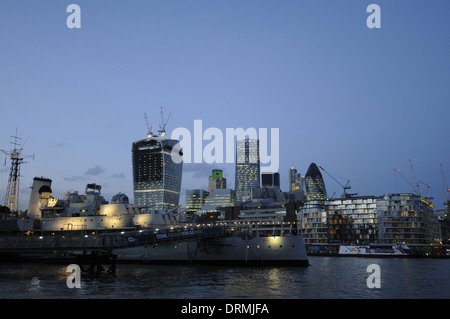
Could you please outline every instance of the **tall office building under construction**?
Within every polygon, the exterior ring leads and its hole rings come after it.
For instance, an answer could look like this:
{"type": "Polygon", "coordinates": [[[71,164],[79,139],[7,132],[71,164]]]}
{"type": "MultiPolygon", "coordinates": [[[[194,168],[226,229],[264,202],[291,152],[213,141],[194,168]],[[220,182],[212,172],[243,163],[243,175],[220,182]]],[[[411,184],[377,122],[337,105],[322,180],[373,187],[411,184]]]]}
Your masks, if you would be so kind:
{"type": "Polygon", "coordinates": [[[181,150],[176,149],[179,141],[165,137],[164,125],[158,136],[149,131],[147,138],[133,143],[132,146],[132,162],[133,174],[134,200],[136,205],[148,206],[148,209],[165,210],[176,208],[179,204],[182,175],[182,161],[178,159],[183,157],[181,150]],[[177,159],[173,159],[173,155],[181,156],[177,159]]]}

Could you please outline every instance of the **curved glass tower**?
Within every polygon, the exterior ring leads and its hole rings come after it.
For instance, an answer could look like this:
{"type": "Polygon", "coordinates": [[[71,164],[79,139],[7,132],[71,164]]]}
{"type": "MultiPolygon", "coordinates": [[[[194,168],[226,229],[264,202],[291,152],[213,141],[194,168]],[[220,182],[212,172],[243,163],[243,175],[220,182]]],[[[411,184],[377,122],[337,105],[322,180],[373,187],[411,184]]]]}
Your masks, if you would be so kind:
{"type": "Polygon", "coordinates": [[[172,150],[179,141],[159,136],[150,136],[146,139],[132,143],[132,157],[134,189],[134,199],[136,205],[149,206],[149,209],[166,210],[174,208],[178,206],[179,202],[182,174],[182,162],[174,162],[172,158],[172,150]]]}
{"type": "Polygon", "coordinates": [[[305,176],[306,192],[306,196],[307,200],[327,200],[327,195],[325,185],[322,175],[318,167],[315,163],[311,163],[309,167],[305,176]]]}

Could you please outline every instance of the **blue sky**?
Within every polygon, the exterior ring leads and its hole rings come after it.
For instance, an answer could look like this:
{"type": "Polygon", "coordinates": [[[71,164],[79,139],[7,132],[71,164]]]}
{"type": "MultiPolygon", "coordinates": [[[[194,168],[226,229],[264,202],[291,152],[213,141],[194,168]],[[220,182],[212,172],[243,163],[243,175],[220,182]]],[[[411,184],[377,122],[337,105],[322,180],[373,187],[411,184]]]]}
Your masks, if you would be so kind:
{"type": "MultiPolygon", "coordinates": [[[[176,127],[193,128],[194,120],[202,119],[204,128],[280,128],[280,170],[282,186],[286,191],[289,166],[295,166],[303,175],[312,161],[321,165],[344,184],[348,178],[353,191],[363,195],[380,195],[391,192],[410,192],[412,188],[393,170],[398,168],[409,179],[411,157],[416,179],[432,185],[429,192],[438,208],[442,207],[443,197],[440,166],[441,162],[450,185],[449,109],[450,95],[450,2],[446,0],[394,1],[371,0],[313,1],[194,0],[190,1],[121,1],[45,0],[38,1],[0,0],[0,98],[2,124],[0,128],[0,149],[11,150],[10,137],[17,132],[26,141],[24,153],[36,156],[22,166],[21,206],[26,207],[33,176],[44,176],[52,179],[54,194],[61,197],[68,190],[84,191],[85,185],[92,182],[102,185],[107,200],[117,192],[124,192],[132,198],[131,143],[146,136],[145,112],[154,129],[160,124],[160,107],[174,111],[167,126],[168,134],[176,127]],[[66,7],[73,2],[81,7],[81,29],[68,29],[66,7]],[[381,29],[368,29],[366,7],[373,2],[381,7],[381,29]]],[[[230,185],[234,185],[234,167],[230,164],[186,164],[184,168],[182,198],[186,188],[207,188],[207,179],[213,167],[223,168],[230,185]]],[[[3,202],[8,176],[8,166],[1,166],[0,198],[3,202]]],[[[343,189],[325,174],[327,190],[339,196],[343,189]]]]}

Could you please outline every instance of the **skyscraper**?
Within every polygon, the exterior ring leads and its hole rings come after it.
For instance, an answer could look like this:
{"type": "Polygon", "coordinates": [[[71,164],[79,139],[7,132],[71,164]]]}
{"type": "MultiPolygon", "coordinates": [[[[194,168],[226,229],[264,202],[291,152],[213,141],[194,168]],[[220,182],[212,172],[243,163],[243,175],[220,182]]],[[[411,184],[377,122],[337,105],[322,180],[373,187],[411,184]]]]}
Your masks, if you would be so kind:
{"type": "Polygon", "coordinates": [[[280,189],[280,176],[278,172],[274,173],[262,173],[261,177],[262,187],[265,188],[276,188],[280,189]]]}
{"type": "Polygon", "coordinates": [[[245,140],[238,140],[236,146],[236,164],[235,183],[236,201],[239,202],[251,197],[252,189],[260,187],[260,167],[259,144],[259,140],[246,138],[245,140]]]}
{"type": "Polygon", "coordinates": [[[231,189],[217,189],[206,198],[205,203],[206,206],[223,207],[233,206],[235,201],[235,192],[231,189]]]}
{"type": "Polygon", "coordinates": [[[212,171],[212,175],[211,177],[212,179],[223,178],[223,171],[219,169],[213,169],[212,171]]]}
{"type": "Polygon", "coordinates": [[[200,189],[190,189],[186,190],[186,209],[189,211],[194,211],[194,212],[200,209],[205,205],[205,201],[209,194],[206,190],[200,189]]]}
{"type": "Polygon", "coordinates": [[[212,174],[209,178],[208,184],[209,186],[209,193],[211,193],[216,189],[225,189],[226,187],[226,178],[223,177],[223,171],[219,169],[214,169],[212,170],[212,174]]]}
{"type": "MultiPolygon", "coordinates": [[[[179,203],[182,174],[182,163],[175,162],[172,158],[172,151],[174,147],[179,141],[166,138],[163,133],[159,136],[153,136],[150,132],[147,138],[136,142],[132,144],[132,160],[133,168],[134,196],[135,204],[147,206],[151,209],[163,210],[175,208],[179,203]]],[[[181,150],[178,155],[182,155],[181,150]]]]}
{"type": "Polygon", "coordinates": [[[315,163],[311,163],[309,167],[305,176],[306,184],[306,196],[307,200],[327,200],[327,195],[325,185],[322,175],[319,170],[319,169],[315,163]]]}
{"type": "Polygon", "coordinates": [[[296,191],[301,189],[301,177],[296,168],[295,167],[291,167],[289,170],[289,191],[296,191]]]}

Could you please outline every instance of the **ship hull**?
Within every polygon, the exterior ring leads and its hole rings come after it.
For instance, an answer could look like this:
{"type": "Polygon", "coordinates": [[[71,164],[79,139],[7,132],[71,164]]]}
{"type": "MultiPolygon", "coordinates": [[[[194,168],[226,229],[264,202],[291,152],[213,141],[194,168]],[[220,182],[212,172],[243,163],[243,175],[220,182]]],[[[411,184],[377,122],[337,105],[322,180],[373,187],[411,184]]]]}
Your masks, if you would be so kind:
{"type": "Polygon", "coordinates": [[[118,249],[114,251],[119,262],[168,263],[222,264],[233,264],[237,265],[241,264],[264,265],[285,265],[308,266],[308,258],[302,236],[286,236],[254,237],[249,239],[231,236],[222,238],[193,240],[186,240],[178,242],[167,243],[163,243],[156,245],[150,244],[146,246],[139,246],[122,249],[118,249]]]}

